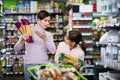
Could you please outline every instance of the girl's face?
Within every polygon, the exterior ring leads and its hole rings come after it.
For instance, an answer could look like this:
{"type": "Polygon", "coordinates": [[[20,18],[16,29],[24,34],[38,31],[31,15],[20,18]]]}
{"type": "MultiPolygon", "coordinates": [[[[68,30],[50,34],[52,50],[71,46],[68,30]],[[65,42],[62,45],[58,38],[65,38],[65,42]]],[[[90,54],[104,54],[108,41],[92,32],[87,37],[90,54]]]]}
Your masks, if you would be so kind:
{"type": "Polygon", "coordinates": [[[50,19],[50,16],[47,17],[43,19],[42,20],[38,19],[38,23],[40,26],[41,27],[44,29],[46,29],[48,27],[50,19]]]}
{"type": "Polygon", "coordinates": [[[71,47],[69,48],[74,48],[75,46],[75,42],[71,42],[73,41],[69,40],[68,33],[65,37],[65,43],[69,45],[71,47]]]}

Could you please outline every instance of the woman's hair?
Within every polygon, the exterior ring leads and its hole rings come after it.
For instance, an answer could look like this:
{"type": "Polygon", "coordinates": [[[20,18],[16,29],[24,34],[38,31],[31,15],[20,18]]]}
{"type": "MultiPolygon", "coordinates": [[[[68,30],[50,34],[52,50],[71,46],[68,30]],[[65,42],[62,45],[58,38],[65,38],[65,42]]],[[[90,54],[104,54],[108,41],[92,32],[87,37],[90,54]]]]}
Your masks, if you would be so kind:
{"type": "Polygon", "coordinates": [[[37,18],[41,20],[51,15],[46,11],[44,10],[42,10],[38,12],[37,17],[37,18]]]}
{"type": "Polygon", "coordinates": [[[78,43],[85,52],[87,45],[82,39],[82,36],[80,32],[81,31],[72,30],[68,32],[69,36],[68,34],[69,41],[70,39],[71,41],[76,43],[77,45],[78,43]],[[80,44],[80,42],[81,42],[81,43],[80,44]]]}

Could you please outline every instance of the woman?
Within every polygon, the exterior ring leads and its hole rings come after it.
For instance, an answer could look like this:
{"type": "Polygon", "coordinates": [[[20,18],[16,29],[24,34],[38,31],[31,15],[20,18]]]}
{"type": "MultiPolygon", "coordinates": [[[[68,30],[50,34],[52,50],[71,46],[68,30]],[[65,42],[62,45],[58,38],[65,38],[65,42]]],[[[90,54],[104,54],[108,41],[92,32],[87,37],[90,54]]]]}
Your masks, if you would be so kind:
{"type": "MultiPolygon", "coordinates": [[[[84,52],[80,45],[79,44],[81,40],[82,42],[82,36],[80,32],[78,31],[70,31],[66,34],[65,38],[65,42],[60,42],[57,49],[55,56],[55,62],[58,63],[62,61],[59,61],[59,57],[61,56],[61,53],[64,53],[79,59],[80,58],[82,60],[84,60],[84,52]]],[[[73,64],[74,66],[75,67],[78,69],[80,66],[79,62],[77,61],[73,64]]],[[[67,63],[66,60],[63,60],[62,63],[67,63]]]]}
{"type": "Polygon", "coordinates": [[[25,50],[26,48],[25,52],[24,61],[24,66],[25,80],[29,80],[29,76],[30,77],[27,71],[27,68],[31,66],[34,66],[40,64],[44,64],[48,63],[48,58],[47,54],[48,50],[51,54],[54,54],[56,52],[56,48],[54,43],[52,34],[49,32],[45,30],[48,27],[50,19],[50,14],[44,10],[40,10],[42,11],[38,12],[37,17],[37,23],[35,27],[31,28],[33,43],[29,43],[25,41],[28,37],[28,34],[23,34],[15,45],[14,48],[15,51],[20,51],[25,43],[25,50]]]}

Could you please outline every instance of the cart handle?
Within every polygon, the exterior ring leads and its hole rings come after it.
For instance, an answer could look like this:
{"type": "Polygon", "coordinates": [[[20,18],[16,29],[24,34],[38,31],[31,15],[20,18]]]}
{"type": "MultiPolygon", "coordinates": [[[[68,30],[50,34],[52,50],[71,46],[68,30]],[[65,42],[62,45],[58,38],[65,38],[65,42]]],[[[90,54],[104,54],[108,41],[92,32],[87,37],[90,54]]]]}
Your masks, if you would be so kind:
{"type": "MultiPolygon", "coordinates": [[[[79,71],[75,69],[75,71],[79,77],[83,80],[89,80],[83,76],[79,71]]],[[[66,65],[68,64],[64,65],[66,64],[62,65],[65,67],[72,67],[75,68],[71,65],[66,65]]]]}

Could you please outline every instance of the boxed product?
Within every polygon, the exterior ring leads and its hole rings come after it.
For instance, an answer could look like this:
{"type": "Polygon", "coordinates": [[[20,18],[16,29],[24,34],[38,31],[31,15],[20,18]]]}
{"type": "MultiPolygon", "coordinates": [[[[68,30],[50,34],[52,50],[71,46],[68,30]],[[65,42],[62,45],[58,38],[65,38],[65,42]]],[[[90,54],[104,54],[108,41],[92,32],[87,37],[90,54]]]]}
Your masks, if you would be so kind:
{"type": "MultiPolygon", "coordinates": [[[[61,61],[65,59],[67,59],[68,63],[69,64],[73,65],[73,63],[78,59],[76,58],[74,57],[64,53],[61,53],[61,55],[59,59],[59,61],[61,61]]],[[[83,60],[79,59],[78,60],[80,65],[81,66],[85,65],[85,62],[83,60]]]]}
{"type": "Polygon", "coordinates": [[[30,22],[26,19],[21,19],[21,22],[19,21],[16,23],[15,24],[17,28],[21,33],[21,34],[28,33],[29,37],[26,41],[30,43],[31,42],[33,42],[32,38],[31,29],[30,22]]]}

